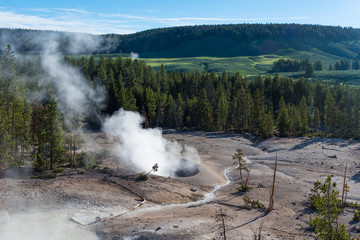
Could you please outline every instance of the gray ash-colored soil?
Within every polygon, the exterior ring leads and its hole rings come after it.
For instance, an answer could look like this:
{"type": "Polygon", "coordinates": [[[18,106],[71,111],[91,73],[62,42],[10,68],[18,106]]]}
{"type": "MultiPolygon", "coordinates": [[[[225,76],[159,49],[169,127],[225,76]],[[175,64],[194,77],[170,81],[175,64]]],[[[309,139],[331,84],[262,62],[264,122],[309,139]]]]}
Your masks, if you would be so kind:
{"type": "MultiPolygon", "coordinates": [[[[0,208],[6,210],[10,216],[24,211],[35,210],[41,211],[62,210],[103,217],[114,215],[127,211],[143,200],[147,200],[145,204],[119,217],[103,222],[96,222],[86,228],[94,232],[102,239],[217,239],[221,231],[220,224],[214,219],[221,206],[225,214],[226,231],[228,239],[251,239],[262,223],[263,239],[314,239],[314,233],[307,228],[309,217],[315,215],[309,207],[308,198],[312,185],[317,180],[323,181],[328,174],[333,174],[340,191],[342,186],[342,178],[346,161],[348,161],[348,175],[347,180],[350,187],[350,192],[347,197],[348,201],[360,201],[360,142],[337,139],[307,138],[272,138],[256,143],[240,135],[220,133],[184,132],[166,131],[165,138],[195,147],[201,156],[200,172],[190,177],[169,178],[151,175],[148,181],[139,181],[136,173],[110,155],[104,156],[99,170],[88,170],[82,175],[83,169],[68,169],[53,179],[29,179],[27,174],[20,172],[16,173],[19,177],[1,174],[0,208]],[[236,189],[240,181],[238,172],[234,167],[232,156],[238,148],[242,149],[245,155],[251,162],[249,166],[251,170],[249,183],[252,188],[246,195],[253,199],[268,205],[275,157],[278,157],[278,170],[276,182],[274,210],[268,214],[261,211],[247,208],[243,201],[244,193],[238,193],[236,189]],[[201,204],[187,203],[200,200],[218,184],[225,182],[224,169],[232,167],[228,175],[232,182],[219,189],[212,200],[201,204]]],[[[112,143],[101,133],[87,134],[92,143],[81,151],[102,151],[109,152],[112,143]]],[[[350,230],[358,225],[351,222],[352,212],[347,210],[341,216],[341,220],[350,230]]]]}

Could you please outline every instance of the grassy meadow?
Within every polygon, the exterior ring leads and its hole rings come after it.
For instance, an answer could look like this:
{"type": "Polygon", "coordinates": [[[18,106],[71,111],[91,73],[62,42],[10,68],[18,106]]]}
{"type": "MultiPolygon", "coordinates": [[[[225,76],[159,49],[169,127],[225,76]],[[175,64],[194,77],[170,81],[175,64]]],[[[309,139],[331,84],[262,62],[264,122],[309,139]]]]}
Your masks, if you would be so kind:
{"type": "MultiPolygon", "coordinates": [[[[271,71],[273,62],[282,58],[301,59],[308,59],[312,62],[319,60],[323,63],[323,71],[317,71],[311,80],[315,80],[335,82],[336,81],[345,82],[354,85],[360,85],[360,71],[353,70],[345,71],[329,71],[328,69],[330,64],[333,65],[342,59],[340,57],[323,52],[317,49],[311,49],[308,51],[293,51],[290,49],[278,51],[278,54],[254,56],[226,57],[194,57],[172,58],[142,58],[140,56],[139,60],[144,61],[156,71],[159,71],[162,63],[167,71],[178,71],[185,72],[204,71],[221,73],[224,71],[231,73],[239,72],[241,75],[246,76],[250,79],[256,76],[273,74],[271,71]]],[[[279,73],[280,75],[293,78],[297,78],[303,76],[305,72],[290,72],[288,73],[279,73]]],[[[116,58],[120,54],[106,54],[103,56],[116,58]]],[[[130,57],[130,54],[123,54],[121,55],[125,58],[130,57]]],[[[100,57],[100,55],[93,55],[97,61],[100,57]]],[[[84,56],[89,57],[89,55],[82,55],[78,56],[72,56],[76,58],[84,56]]]]}

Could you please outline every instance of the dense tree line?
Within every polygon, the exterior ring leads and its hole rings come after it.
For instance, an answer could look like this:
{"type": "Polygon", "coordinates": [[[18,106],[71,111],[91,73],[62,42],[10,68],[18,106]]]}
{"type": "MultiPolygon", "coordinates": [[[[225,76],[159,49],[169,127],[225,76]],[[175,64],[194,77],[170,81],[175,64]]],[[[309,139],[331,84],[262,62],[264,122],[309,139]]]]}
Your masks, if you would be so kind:
{"type": "MultiPolygon", "coordinates": [[[[354,87],[338,83],[332,86],[318,82],[310,82],[304,78],[295,79],[283,78],[278,75],[254,78],[251,82],[239,74],[233,74],[209,72],[166,72],[163,66],[157,73],[143,61],[120,58],[101,58],[97,61],[92,57],[77,59],[65,58],[64,64],[78,68],[88,80],[90,86],[104,86],[107,93],[107,100],[102,114],[111,114],[121,108],[141,113],[145,120],[144,127],[163,127],[183,129],[189,128],[210,131],[234,131],[246,134],[252,134],[265,138],[275,135],[284,136],[300,136],[313,133],[339,137],[360,137],[360,91],[354,87]]],[[[65,127],[63,116],[59,110],[57,97],[50,84],[40,91],[38,80],[42,75],[38,60],[17,62],[9,45],[0,61],[0,165],[4,167],[11,166],[21,166],[27,159],[39,170],[52,169],[67,162],[72,166],[76,166],[76,134],[65,127]]],[[[88,124],[92,119],[86,119],[88,124]]]]}
{"type": "Polygon", "coordinates": [[[323,69],[322,63],[319,60],[314,63],[312,63],[307,59],[303,60],[289,59],[280,59],[278,60],[273,62],[272,71],[276,73],[281,72],[296,72],[305,71],[306,75],[310,76],[314,74],[314,71],[322,71],[323,69]]]}
{"type": "Polygon", "coordinates": [[[60,164],[65,163],[64,137],[63,122],[62,117],[59,111],[56,97],[49,88],[47,100],[40,100],[34,93],[38,90],[36,80],[40,71],[34,63],[28,62],[21,66],[16,60],[15,56],[9,44],[5,51],[5,55],[1,58],[0,67],[0,167],[7,167],[22,166],[26,160],[31,161],[38,170],[53,169],[60,164]]]}
{"type": "Polygon", "coordinates": [[[360,132],[360,97],[359,90],[351,86],[339,84],[332,86],[318,82],[314,83],[302,78],[294,80],[277,76],[258,77],[250,81],[238,74],[199,72],[190,73],[176,72],[166,72],[162,65],[160,72],[155,72],[142,61],[119,58],[114,59],[101,57],[98,62],[92,57],[88,59],[84,58],[76,60],[67,58],[68,62],[81,69],[90,82],[100,82],[105,85],[108,93],[107,107],[104,113],[111,114],[120,108],[141,112],[146,120],[145,126],[153,127],[190,128],[206,130],[232,130],[267,137],[277,134],[283,136],[300,136],[313,132],[320,132],[339,137],[359,137],[360,132]]]}
{"type": "MultiPolygon", "coordinates": [[[[97,53],[125,53],[136,52],[143,56],[150,56],[155,53],[160,53],[164,55],[170,49],[174,49],[178,47],[183,43],[196,41],[202,39],[207,39],[203,45],[210,45],[217,41],[217,46],[222,49],[220,52],[205,48],[201,51],[191,44],[187,47],[192,49],[186,53],[189,57],[193,51],[202,56],[220,56],[221,52],[234,56],[246,56],[272,53],[280,49],[278,48],[301,50],[310,48],[317,48],[332,54],[343,54],[338,52],[331,46],[327,45],[328,42],[352,41],[360,39],[360,30],[358,29],[331,26],[311,25],[289,24],[229,24],[225,25],[212,25],[188,26],[153,29],[132,34],[122,35],[117,34],[95,35],[76,33],[71,33],[52,31],[46,31],[19,29],[12,29],[0,28],[0,45],[4,45],[10,43],[16,46],[16,51],[20,53],[33,53],[37,51],[41,51],[44,40],[53,40],[58,42],[61,47],[61,51],[65,54],[74,54],[75,52],[72,47],[72,41],[76,41],[76,39],[87,39],[88,42],[99,43],[97,53]],[[226,51],[228,46],[222,42],[228,39],[234,48],[230,51],[226,51]],[[236,55],[231,55],[232,51],[236,55]],[[208,39],[215,36],[216,38],[208,39]]],[[[344,46],[348,51],[358,55],[360,54],[360,47],[354,44],[344,46]]],[[[178,57],[187,49],[182,49],[183,51],[177,51],[173,57],[178,57]]],[[[93,51],[83,46],[82,53],[88,53],[93,51]]],[[[76,53],[79,54],[79,49],[76,49],[76,53]]]]}
{"type": "MultiPolygon", "coordinates": [[[[360,31],[357,29],[315,25],[282,24],[230,24],[226,25],[212,25],[190,26],[165,28],[149,30],[137,33],[121,36],[113,34],[104,35],[105,38],[120,40],[121,44],[115,49],[115,52],[152,52],[161,51],[178,45],[182,42],[199,39],[208,36],[216,36],[227,37],[245,43],[250,43],[255,41],[259,41],[263,39],[285,39],[290,41],[297,39],[314,39],[322,41],[345,41],[359,39],[360,35],[360,31]]],[[[259,53],[254,50],[252,55],[259,53]]],[[[251,47],[249,44],[247,47],[251,47]]]]}
{"type": "Polygon", "coordinates": [[[360,70],[360,63],[359,59],[355,59],[354,61],[349,61],[351,60],[347,59],[344,58],[339,61],[338,61],[333,65],[335,66],[330,65],[329,68],[329,70],[349,70],[351,69],[356,70],[360,70]]]}

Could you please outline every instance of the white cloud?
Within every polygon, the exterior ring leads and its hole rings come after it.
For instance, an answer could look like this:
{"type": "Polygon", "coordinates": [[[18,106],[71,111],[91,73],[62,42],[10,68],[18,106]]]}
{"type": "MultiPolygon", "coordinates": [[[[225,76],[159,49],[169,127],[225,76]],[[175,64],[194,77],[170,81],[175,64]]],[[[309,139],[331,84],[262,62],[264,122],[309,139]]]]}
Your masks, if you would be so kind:
{"type": "Polygon", "coordinates": [[[42,8],[9,10],[0,8],[0,27],[13,28],[20,28],[46,30],[51,30],[75,32],[98,34],[114,33],[123,34],[133,33],[139,31],[153,28],[173,26],[191,25],[212,24],[238,23],[253,22],[273,22],[300,21],[306,19],[306,17],[300,16],[296,17],[264,18],[232,18],[210,17],[158,17],[150,16],[142,15],[144,16],[116,13],[109,14],[90,12],[85,10],[70,8],[42,8]]]}
{"type": "Polygon", "coordinates": [[[46,16],[39,16],[26,14],[22,14],[11,11],[6,11],[0,10],[0,27],[11,28],[21,28],[30,29],[49,30],[64,31],[75,32],[90,33],[94,34],[115,33],[125,34],[134,32],[134,26],[121,21],[117,21],[113,19],[107,19],[82,18],[79,16],[65,16],[56,14],[52,17],[46,16]]]}

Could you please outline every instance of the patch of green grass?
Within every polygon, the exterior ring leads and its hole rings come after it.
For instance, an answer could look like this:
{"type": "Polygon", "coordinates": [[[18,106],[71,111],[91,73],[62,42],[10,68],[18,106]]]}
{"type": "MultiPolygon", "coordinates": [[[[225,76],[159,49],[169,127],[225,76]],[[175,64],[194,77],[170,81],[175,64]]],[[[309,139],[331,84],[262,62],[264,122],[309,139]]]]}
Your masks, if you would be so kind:
{"type": "Polygon", "coordinates": [[[144,61],[149,65],[156,71],[160,70],[161,65],[162,63],[167,71],[196,71],[207,71],[209,72],[214,71],[220,73],[224,71],[231,73],[235,73],[238,72],[243,75],[259,75],[268,72],[271,68],[273,61],[280,59],[280,57],[274,55],[270,57],[268,56],[255,56],[233,57],[224,57],[220,58],[216,57],[203,57],[181,58],[140,58],[144,61]]]}
{"type": "Polygon", "coordinates": [[[56,168],[52,171],[57,174],[59,173],[63,173],[64,172],[64,168],[56,168]]]}
{"type": "MultiPolygon", "coordinates": [[[[220,73],[224,71],[233,74],[237,72],[251,79],[259,75],[269,75],[272,68],[273,62],[282,58],[299,59],[308,59],[312,62],[319,60],[322,62],[324,71],[317,71],[311,80],[316,80],[333,82],[338,81],[348,83],[352,85],[360,85],[360,71],[351,70],[347,71],[328,71],[329,64],[334,65],[337,61],[341,60],[341,57],[322,51],[317,48],[313,48],[301,51],[298,51],[290,48],[281,50],[276,54],[253,56],[225,57],[192,57],[170,58],[140,58],[139,60],[144,61],[156,71],[159,71],[162,63],[167,71],[193,72],[197,71],[201,72],[204,71],[220,73]]],[[[279,75],[292,78],[296,78],[304,76],[304,72],[290,72],[288,73],[279,73],[279,75]]],[[[336,45],[336,49],[333,45],[333,52],[340,51],[344,52],[340,46],[336,45]]],[[[104,54],[105,57],[117,57],[119,54],[104,54]]],[[[94,55],[96,61],[100,59],[100,55],[94,55]]],[[[121,54],[125,58],[131,56],[128,54],[121,54]]],[[[89,57],[89,55],[73,56],[74,57],[79,57],[84,56],[89,57]]]]}

